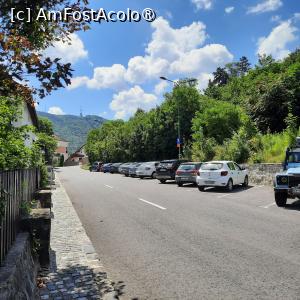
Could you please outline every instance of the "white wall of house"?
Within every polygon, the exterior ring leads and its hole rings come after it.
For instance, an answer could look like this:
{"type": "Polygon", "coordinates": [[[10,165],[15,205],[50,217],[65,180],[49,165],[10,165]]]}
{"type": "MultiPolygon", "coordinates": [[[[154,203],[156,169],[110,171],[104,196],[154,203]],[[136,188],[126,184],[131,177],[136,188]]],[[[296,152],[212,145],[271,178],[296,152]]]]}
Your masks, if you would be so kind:
{"type": "MultiPolygon", "coordinates": [[[[30,113],[28,109],[27,105],[24,100],[22,103],[22,113],[20,118],[15,122],[12,124],[16,127],[19,127],[27,125],[29,125],[33,126],[33,124],[30,113]]],[[[36,135],[32,132],[30,132],[28,133],[28,137],[25,141],[25,145],[28,147],[30,147],[35,140],[37,139],[36,135]]]]}

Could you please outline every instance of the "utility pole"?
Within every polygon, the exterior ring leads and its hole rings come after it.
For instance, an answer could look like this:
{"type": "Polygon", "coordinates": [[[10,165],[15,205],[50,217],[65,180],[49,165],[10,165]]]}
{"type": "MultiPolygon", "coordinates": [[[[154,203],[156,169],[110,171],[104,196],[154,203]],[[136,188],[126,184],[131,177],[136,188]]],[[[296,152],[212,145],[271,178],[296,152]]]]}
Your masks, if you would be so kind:
{"type": "MultiPolygon", "coordinates": [[[[177,128],[178,130],[177,135],[177,139],[176,143],[178,150],[178,159],[181,159],[181,144],[182,144],[181,140],[181,136],[180,119],[180,115],[179,102],[179,98],[177,101],[177,117],[178,123],[177,128]]],[[[165,77],[161,76],[160,79],[163,80],[173,83],[174,88],[178,87],[181,82],[184,83],[195,83],[196,80],[194,79],[179,81],[177,81],[171,80],[165,77]]]]}

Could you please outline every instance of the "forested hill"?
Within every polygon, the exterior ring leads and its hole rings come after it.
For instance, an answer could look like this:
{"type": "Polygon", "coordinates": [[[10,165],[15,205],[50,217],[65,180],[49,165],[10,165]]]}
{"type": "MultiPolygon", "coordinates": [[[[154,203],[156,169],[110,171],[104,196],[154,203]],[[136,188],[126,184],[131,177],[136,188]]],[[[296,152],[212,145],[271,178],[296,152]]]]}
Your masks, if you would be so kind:
{"type": "Polygon", "coordinates": [[[88,115],[83,117],[72,115],[56,115],[43,112],[37,112],[39,117],[44,117],[50,120],[53,124],[55,134],[64,139],[65,140],[70,142],[69,149],[70,153],[72,153],[78,149],[81,146],[86,143],[87,135],[90,130],[95,128],[99,128],[106,120],[104,118],[94,115],[88,115]]]}
{"type": "Polygon", "coordinates": [[[239,60],[217,68],[204,93],[199,92],[194,80],[184,80],[178,81],[172,92],[165,94],[164,99],[160,105],[147,112],[140,109],[127,121],[119,120],[107,121],[101,128],[92,130],[88,136],[86,149],[91,160],[121,161],[145,161],[167,159],[173,158],[178,156],[177,140],[179,131],[182,143],[181,153],[184,158],[196,161],[223,160],[233,160],[240,163],[277,162],[283,162],[286,148],[294,144],[296,136],[300,136],[300,50],[299,48],[282,60],[276,60],[270,56],[263,55],[258,57],[258,62],[253,66],[244,55],[239,60]]]}

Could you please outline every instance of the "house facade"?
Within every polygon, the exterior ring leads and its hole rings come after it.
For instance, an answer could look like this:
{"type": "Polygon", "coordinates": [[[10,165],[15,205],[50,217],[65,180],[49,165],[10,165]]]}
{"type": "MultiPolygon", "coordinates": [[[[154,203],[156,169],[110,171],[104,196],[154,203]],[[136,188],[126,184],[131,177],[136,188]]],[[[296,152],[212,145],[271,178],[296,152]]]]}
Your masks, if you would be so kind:
{"type": "Polygon", "coordinates": [[[68,150],[69,142],[64,140],[61,138],[57,136],[55,136],[55,137],[57,141],[57,148],[55,152],[56,155],[59,156],[63,155],[64,157],[64,161],[66,161],[68,159],[69,155],[68,150]]]}
{"type": "MultiPolygon", "coordinates": [[[[16,127],[29,126],[33,126],[37,128],[38,128],[38,119],[35,107],[35,104],[33,100],[29,100],[27,101],[23,101],[22,104],[21,113],[22,113],[20,117],[13,125],[16,127]]],[[[25,146],[30,147],[37,138],[36,134],[34,132],[30,131],[29,133],[28,131],[28,136],[25,141],[25,146]]]]}
{"type": "Polygon", "coordinates": [[[83,145],[72,154],[70,156],[65,163],[66,166],[71,165],[75,165],[84,164],[88,163],[88,157],[84,149],[85,145],[83,145]]]}

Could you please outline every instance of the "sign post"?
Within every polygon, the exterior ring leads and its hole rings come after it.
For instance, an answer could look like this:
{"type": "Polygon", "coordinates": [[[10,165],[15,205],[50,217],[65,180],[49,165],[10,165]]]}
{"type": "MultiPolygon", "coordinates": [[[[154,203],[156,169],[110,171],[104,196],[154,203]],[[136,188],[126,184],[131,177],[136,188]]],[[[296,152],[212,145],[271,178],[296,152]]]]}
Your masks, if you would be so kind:
{"type": "Polygon", "coordinates": [[[178,153],[178,157],[180,160],[181,156],[181,143],[180,138],[177,138],[176,145],[177,143],[178,153]]]}

